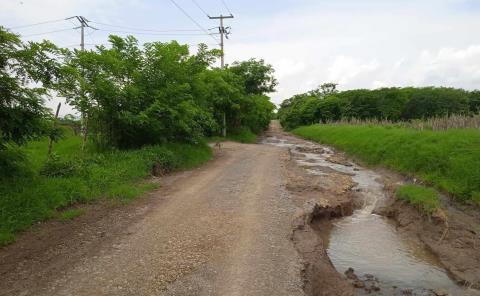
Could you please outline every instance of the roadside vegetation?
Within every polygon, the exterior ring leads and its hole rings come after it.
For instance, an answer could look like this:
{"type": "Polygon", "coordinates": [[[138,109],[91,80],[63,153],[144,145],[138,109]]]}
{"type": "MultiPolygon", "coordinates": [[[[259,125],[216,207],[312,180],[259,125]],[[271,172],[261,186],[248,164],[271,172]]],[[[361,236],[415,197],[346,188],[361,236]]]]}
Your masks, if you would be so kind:
{"type": "Polygon", "coordinates": [[[452,129],[445,131],[417,130],[415,129],[391,126],[324,124],[318,124],[294,129],[293,134],[312,140],[334,146],[359,159],[370,165],[382,165],[405,174],[418,177],[441,190],[449,193],[458,201],[473,203],[480,205],[480,129],[452,129]]]}
{"type": "MultiPolygon", "coordinates": [[[[428,184],[448,193],[458,201],[480,205],[480,91],[468,91],[460,89],[437,87],[413,88],[386,88],[374,90],[359,89],[339,92],[336,84],[327,83],[312,91],[294,96],[282,103],[277,115],[283,127],[302,137],[333,146],[371,165],[382,165],[407,175],[419,177],[428,184]]],[[[424,191],[408,187],[400,194],[407,199],[412,192],[412,201],[424,191]]]]}
{"type": "Polygon", "coordinates": [[[441,129],[446,126],[453,128],[460,128],[469,127],[476,128],[480,127],[479,117],[472,117],[480,112],[480,91],[468,91],[461,89],[438,87],[432,87],[416,88],[412,87],[400,88],[385,88],[373,90],[362,89],[343,91],[337,91],[336,84],[328,83],[318,88],[303,94],[296,95],[282,102],[278,112],[278,117],[283,127],[288,130],[301,126],[319,123],[350,122],[354,123],[365,122],[389,124],[407,122],[412,126],[437,129],[441,129]],[[449,118],[454,114],[456,118],[449,118]]]}
{"type": "Polygon", "coordinates": [[[404,185],[399,187],[396,191],[395,195],[397,199],[403,200],[411,204],[416,207],[422,212],[430,215],[436,210],[440,207],[440,203],[437,192],[433,189],[421,186],[415,185],[404,185]]]}
{"type": "Polygon", "coordinates": [[[220,136],[225,129],[227,136],[242,142],[250,142],[267,127],[275,107],[267,95],[275,89],[276,81],[273,76],[274,69],[262,60],[251,60],[233,63],[229,67],[222,69],[212,66],[221,53],[200,45],[197,53],[191,54],[187,45],[182,45],[174,41],[165,43],[155,42],[140,46],[134,37],[109,36],[110,46],[99,46],[92,50],[83,51],[62,49],[47,41],[23,43],[18,37],[0,27],[0,245],[13,241],[16,232],[28,228],[32,223],[53,217],[70,220],[82,211],[62,211],[68,206],[101,198],[133,199],[156,185],[143,180],[150,175],[167,173],[173,170],[196,167],[211,158],[212,153],[206,142],[206,138],[220,136]],[[44,104],[44,99],[49,96],[63,97],[78,111],[78,116],[70,115],[57,120],[44,104]],[[49,151],[49,142],[53,143],[53,149],[49,151]]]}

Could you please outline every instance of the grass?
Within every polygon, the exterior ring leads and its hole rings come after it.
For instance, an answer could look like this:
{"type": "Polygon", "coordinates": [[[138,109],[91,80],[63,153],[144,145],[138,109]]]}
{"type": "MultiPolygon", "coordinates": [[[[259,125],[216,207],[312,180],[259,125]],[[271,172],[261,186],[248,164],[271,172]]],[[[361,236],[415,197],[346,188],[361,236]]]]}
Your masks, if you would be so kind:
{"type": "Polygon", "coordinates": [[[480,205],[480,129],[451,129],[443,131],[418,130],[393,126],[357,125],[312,125],[295,129],[293,133],[305,138],[334,146],[359,159],[370,165],[382,165],[405,174],[418,177],[439,189],[448,193],[459,201],[480,205]]]}
{"type": "Polygon", "coordinates": [[[66,221],[71,220],[81,215],[85,212],[85,209],[81,208],[77,208],[75,209],[65,210],[59,214],[59,219],[62,221],[66,221]]]}
{"type": "Polygon", "coordinates": [[[248,129],[243,129],[238,132],[232,134],[228,134],[226,138],[216,136],[208,138],[209,143],[210,142],[217,141],[223,141],[228,140],[241,143],[245,143],[249,144],[258,142],[257,141],[257,134],[256,134],[252,132],[248,129]]]}
{"type": "Polygon", "coordinates": [[[403,185],[398,188],[395,194],[398,199],[406,201],[414,206],[418,208],[423,212],[430,215],[438,208],[440,207],[440,204],[437,192],[433,189],[415,185],[403,185]]]}
{"type": "MultiPolygon", "coordinates": [[[[141,181],[149,177],[154,163],[158,164],[167,171],[192,168],[200,165],[212,158],[212,151],[205,142],[195,145],[191,144],[171,143],[143,148],[137,150],[81,153],[81,138],[69,133],[65,138],[56,143],[53,150],[58,157],[54,162],[47,161],[47,139],[30,143],[24,148],[32,172],[21,176],[13,176],[0,181],[0,246],[13,242],[15,233],[25,229],[36,222],[55,217],[61,209],[74,204],[89,202],[101,198],[109,198],[125,201],[131,200],[156,187],[154,183],[141,181]]],[[[67,212],[67,216],[75,214],[67,212]]]]}

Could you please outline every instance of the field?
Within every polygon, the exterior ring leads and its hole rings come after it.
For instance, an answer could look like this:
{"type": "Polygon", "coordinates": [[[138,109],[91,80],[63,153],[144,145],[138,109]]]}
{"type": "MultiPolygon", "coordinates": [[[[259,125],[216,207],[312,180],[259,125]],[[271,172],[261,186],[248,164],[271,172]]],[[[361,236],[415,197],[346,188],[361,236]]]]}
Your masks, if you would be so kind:
{"type": "Polygon", "coordinates": [[[67,136],[54,145],[54,153],[53,160],[47,161],[47,155],[48,143],[47,139],[31,142],[23,148],[27,156],[28,170],[21,175],[13,176],[0,183],[0,210],[0,245],[11,242],[14,238],[14,233],[25,229],[35,222],[54,217],[65,219],[82,213],[72,212],[61,213],[63,208],[76,203],[83,203],[102,198],[112,198],[124,201],[130,200],[153,188],[158,185],[144,180],[151,174],[153,164],[158,164],[161,170],[167,172],[173,170],[191,168],[199,165],[210,159],[212,154],[210,149],[204,142],[196,145],[173,143],[146,147],[135,150],[116,150],[102,153],[93,151],[93,147],[89,147],[91,151],[82,155],[81,148],[81,139],[67,129],[67,136]]]}
{"type": "Polygon", "coordinates": [[[443,131],[420,130],[391,126],[326,124],[321,124],[301,127],[296,129],[292,133],[305,138],[336,147],[370,165],[381,165],[410,176],[419,178],[440,190],[449,194],[458,201],[480,205],[480,129],[451,129],[443,131]]]}

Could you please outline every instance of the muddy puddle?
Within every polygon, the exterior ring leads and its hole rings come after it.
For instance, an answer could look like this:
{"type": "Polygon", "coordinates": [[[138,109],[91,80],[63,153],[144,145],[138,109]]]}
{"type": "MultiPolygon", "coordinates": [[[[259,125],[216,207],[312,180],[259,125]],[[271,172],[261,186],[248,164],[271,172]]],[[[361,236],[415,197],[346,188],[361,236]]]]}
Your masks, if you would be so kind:
{"type": "Polygon", "coordinates": [[[356,291],[356,295],[463,295],[463,290],[450,278],[434,256],[421,246],[397,233],[394,225],[386,218],[372,213],[377,205],[387,198],[383,185],[378,174],[355,164],[343,161],[337,161],[331,148],[301,140],[269,137],[264,139],[263,143],[288,148],[294,160],[311,174],[320,175],[326,174],[326,168],[350,175],[357,184],[353,189],[363,202],[362,206],[351,215],[334,221],[327,244],[327,252],[335,268],[342,274],[350,268],[354,269],[354,277],[359,279],[356,291]]]}

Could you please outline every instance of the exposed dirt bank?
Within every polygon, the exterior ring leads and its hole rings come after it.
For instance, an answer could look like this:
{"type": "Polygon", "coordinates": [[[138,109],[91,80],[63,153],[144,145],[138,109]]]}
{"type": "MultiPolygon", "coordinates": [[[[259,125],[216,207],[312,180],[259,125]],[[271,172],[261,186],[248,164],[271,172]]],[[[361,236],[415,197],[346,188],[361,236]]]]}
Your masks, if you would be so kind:
{"type": "MultiPolygon", "coordinates": [[[[289,149],[289,155],[285,166],[284,175],[286,187],[298,209],[296,217],[293,222],[293,230],[291,238],[303,261],[304,292],[308,295],[319,296],[336,295],[343,296],[354,295],[354,289],[345,276],[336,271],[326,252],[325,241],[327,240],[332,219],[338,218],[352,214],[354,207],[354,193],[351,189],[354,185],[351,176],[337,172],[326,167],[319,168],[326,174],[317,175],[309,173],[307,169],[298,165],[293,158],[292,151],[289,149]]],[[[265,135],[265,140],[269,141],[271,137],[283,140],[288,139],[289,143],[300,142],[303,141],[283,132],[276,121],[265,135]]],[[[321,152],[307,148],[303,148],[302,152],[321,152]]]]}
{"type": "MultiPolygon", "coordinates": [[[[416,209],[407,203],[390,198],[390,203],[376,210],[378,213],[389,217],[395,220],[397,224],[397,229],[404,234],[418,239],[427,246],[430,251],[436,255],[442,264],[449,272],[452,277],[460,284],[466,287],[480,289],[480,213],[478,209],[467,205],[461,205],[448,199],[447,197],[442,197],[442,210],[437,211],[430,217],[423,215],[416,209]]],[[[398,175],[386,180],[390,190],[390,195],[393,195],[397,182],[392,182],[392,179],[398,179],[398,175]]]]}

